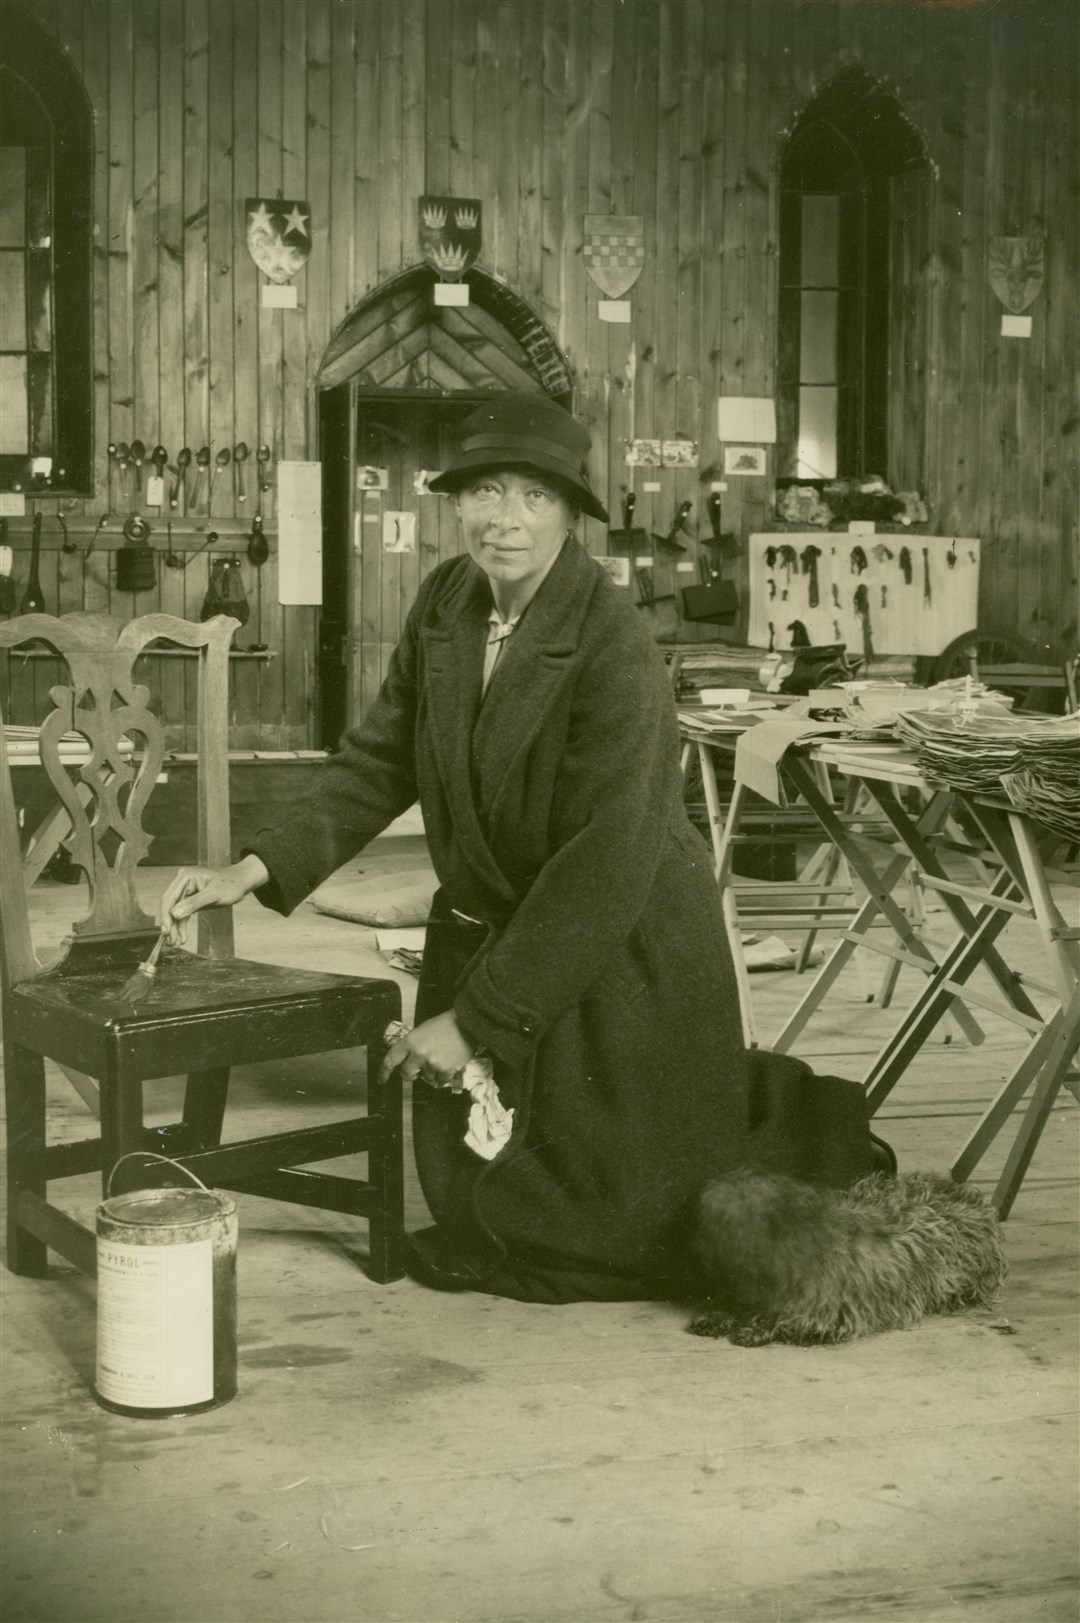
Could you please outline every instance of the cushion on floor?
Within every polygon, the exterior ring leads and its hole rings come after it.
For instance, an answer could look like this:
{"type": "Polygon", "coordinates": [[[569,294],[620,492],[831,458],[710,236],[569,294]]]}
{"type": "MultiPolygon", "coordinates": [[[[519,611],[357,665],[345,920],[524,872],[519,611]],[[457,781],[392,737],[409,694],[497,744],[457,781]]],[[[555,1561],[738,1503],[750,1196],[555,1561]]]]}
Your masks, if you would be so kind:
{"type": "Polygon", "coordinates": [[[376,875],[360,873],[334,875],[312,894],[310,901],[322,913],[366,925],[394,928],[426,924],[432,898],[438,884],[434,871],[429,866],[376,875]]]}

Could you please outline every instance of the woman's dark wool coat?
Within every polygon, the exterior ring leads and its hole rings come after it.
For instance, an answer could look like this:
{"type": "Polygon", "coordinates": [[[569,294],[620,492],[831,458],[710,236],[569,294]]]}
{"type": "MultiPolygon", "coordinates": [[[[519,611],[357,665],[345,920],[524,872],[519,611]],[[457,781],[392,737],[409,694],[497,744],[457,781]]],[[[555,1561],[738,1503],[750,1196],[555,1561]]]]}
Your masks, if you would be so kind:
{"type": "MultiPolygon", "coordinates": [[[[707,848],[683,811],[675,708],[662,660],[634,608],[576,542],[568,542],[508,642],[483,704],[480,681],[491,596],[486,577],[467,556],[440,565],[423,584],[377,701],[321,772],[318,788],[281,827],[252,843],[272,875],[262,899],[287,912],[418,798],[440,887],[423,961],[417,1019],[453,1006],[461,1027],[494,1057],[500,1095],[516,1111],[511,1141],[490,1164],[463,1146],[469,1098],[415,1084],[414,1139],[420,1181],[434,1217],[439,1262],[479,1288],[541,1301],[680,1295],[692,1287],[689,1235],[695,1198],[709,1177],[747,1161],[752,1143],[776,1136],[776,1122],[750,1123],[754,1110],[734,977],[707,848]],[[486,929],[454,922],[451,908],[487,924],[486,929]]],[[[788,1060],[784,1081],[799,1093],[800,1065],[788,1060]]],[[[779,1141],[765,1159],[786,1161],[779,1141]]]]}

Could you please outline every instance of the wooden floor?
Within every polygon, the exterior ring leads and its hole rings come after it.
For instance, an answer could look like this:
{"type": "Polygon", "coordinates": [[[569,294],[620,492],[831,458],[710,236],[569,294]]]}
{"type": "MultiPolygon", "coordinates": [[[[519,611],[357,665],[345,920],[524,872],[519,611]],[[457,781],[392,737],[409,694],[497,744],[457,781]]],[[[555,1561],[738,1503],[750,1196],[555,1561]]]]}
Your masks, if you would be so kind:
{"type": "MultiPolygon", "coordinates": [[[[3,1277],[4,1623],[575,1623],[622,1619],[773,1623],[892,1618],[924,1623],[1056,1623],[1077,1618],[1077,1111],[1068,1097],[1057,1106],[1007,1228],[1011,1276],[996,1308],[835,1349],[739,1349],[686,1336],[681,1313],[665,1305],[538,1307],[365,1280],[363,1225],[253,1199],[240,1201],[240,1396],[218,1411],[168,1422],[115,1417],[94,1404],[94,1285],[62,1266],[46,1282],[3,1277]]],[[[944,1169],[1016,1052],[1014,1029],[990,1020],[982,1047],[939,1043],[924,1051],[878,1121],[906,1168],[944,1169]]],[[[252,956],[354,972],[386,973],[366,931],[303,908],[286,923],[246,902],[238,912],[238,950],[252,956]]],[[[251,1068],[237,1079],[231,1132],[351,1107],[357,1084],[341,1060],[251,1068]]],[[[851,975],[798,1049],[819,1069],[857,1076],[898,1015],[867,1006],[851,975]]],[[[752,978],[763,1030],[775,1032],[803,989],[788,972],[752,978]]],[[[58,1077],[49,1096],[56,1136],[80,1137],[86,1108],[58,1077]]],[[[64,887],[38,887],[46,915],[71,904],[64,887]]],[[[69,1204],[89,1217],[100,1196],[87,1178],[69,1204]]],[[[167,1118],[176,1087],[146,1089],[154,1112],[167,1118]]],[[[146,872],[147,897],[155,897],[166,875],[146,872]]],[[[421,1197],[410,1182],[411,1221],[422,1219],[421,1197]]]]}

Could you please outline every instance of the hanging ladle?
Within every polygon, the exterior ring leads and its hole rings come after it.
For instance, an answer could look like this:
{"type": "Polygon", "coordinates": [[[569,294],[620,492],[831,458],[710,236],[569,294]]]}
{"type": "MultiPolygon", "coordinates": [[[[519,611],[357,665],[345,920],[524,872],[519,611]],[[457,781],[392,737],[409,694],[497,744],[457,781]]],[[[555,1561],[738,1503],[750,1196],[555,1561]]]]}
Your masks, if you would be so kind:
{"type": "Polygon", "coordinates": [[[213,491],[218,473],[228,466],[231,461],[231,453],[228,447],[223,447],[217,454],[214,465],[211,471],[208,495],[208,512],[212,499],[213,491]]]}
{"type": "Polygon", "coordinates": [[[233,453],[233,460],[236,466],[237,488],[237,498],[239,503],[243,504],[246,500],[246,492],[244,466],[249,455],[249,448],[245,442],[239,442],[235,447],[233,453]]]}
{"type": "Polygon", "coordinates": [[[193,509],[197,506],[199,490],[203,472],[210,466],[211,456],[210,449],[207,445],[198,450],[195,457],[196,467],[196,473],[191,505],[193,509]]]}
{"type": "Polygon", "coordinates": [[[184,447],[179,451],[174,471],[176,476],[170,498],[170,508],[177,509],[181,493],[183,490],[186,506],[186,475],[192,460],[192,453],[189,447],[184,447]]]}
{"type": "Polygon", "coordinates": [[[61,529],[63,537],[61,551],[67,554],[74,554],[79,550],[77,542],[70,538],[65,517],[61,512],[57,512],[57,520],[61,529]]]}
{"type": "Polygon", "coordinates": [[[272,457],[272,451],[270,445],[264,443],[259,446],[257,454],[257,462],[259,466],[259,489],[261,493],[268,493],[272,487],[270,468],[272,457]]]}
{"type": "Polygon", "coordinates": [[[183,570],[186,566],[184,558],[174,552],[172,541],[172,523],[170,519],[167,523],[167,549],[164,559],[165,566],[175,570],[183,570]]]}

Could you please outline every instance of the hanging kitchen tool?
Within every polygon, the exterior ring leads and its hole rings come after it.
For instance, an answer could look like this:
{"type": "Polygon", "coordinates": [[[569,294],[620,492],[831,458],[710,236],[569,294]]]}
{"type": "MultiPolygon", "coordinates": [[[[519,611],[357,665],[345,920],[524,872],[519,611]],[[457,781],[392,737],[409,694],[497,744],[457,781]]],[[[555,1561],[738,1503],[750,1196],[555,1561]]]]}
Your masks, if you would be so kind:
{"type": "Polygon", "coordinates": [[[923,604],[929,608],[932,604],[932,596],[929,551],[928,547],[922,547],[923,563],[923,604]]]}
{"type": "Polygon", "coordinates": [[[172,542],[172,520],[167,522],[167,550],[163,561],[167,567],[174,570],[182,570],[186,567],[184,558],[174,552],[172,542]]]}
{"type": "Polygon", "coordinates": [[[654,570],[650,567],[642,567],[634,571],[638,591],[637,606],[649,607],[657,604],[675,601],[675,593],[665,593],[657,594],[655,589],[654,570]]]}
{"type": "Polygon", "coordinates": [[[271,471],[272,453],[270,445],[263,443],[258,448],[257,455],[259,491],[263,494],[269,493],[272,488],[272,475],[271,471]]]}
{"type": "Polygon", "coordinates": [[[7,539],[8,531],[8,520],[6,516],[0,516],[0,613],[6,616],[14,613],[17,605],[17,595],[14,581],[11,575],[13,564],[13,555],[7,539]]]}
{"type": "Polygon", "coordinates": [[[900,548],[899,559],[899,565],[906,585],[911,585],[912,581],[912,561],[910,549],[906,546],[900,548]]]}
{"type": "Polygon", "coordinates": [[[142,469],[146,454],[146,446],[141,440],[137,439],[131,444],[130,451],[131,462],[134,470],[134,493],[137,500],[141,499],[142,489],[142,469]]]}
{"type": "Polygon", "coordinates": [[[714,490],[708,497],[707,506],[712,534],[709,544],[730,555],[738,552],[738,538],[735,532],[724,532],[721,526],[721,494],[714,490]]]}
{"type": "Polygon", "coordinates": [[[174,511],[178,507],[181,494],[183,494],[186,508],[187,495],[186,488],[186,475],[192,460],[192,453],[189,447],[184,447],[178,452],[176,466],[173,470],[175,477],[170,498],[170,506],[174,511]]]}
{"type": "Polygon", "coordinates": [[[818,567],[817,561],[821,554],[822,549],[812,544],[805,547],[800,555],[800,560],[804,574],[808,575],[808,605],[812,608],[817,607],[820,601],[818,567]]]}
{"type": "Polygon", "coordinates": [[[639,546],[651,551],[648,534],[644,529],[633,527],[633,516],[636,503],[636,494],[631,491],[624,496],[622,504],[623,528],[609,530],[609,546],[615,548],[626,547],[632,552],[639,546]]]}
{"type": "Polygon", "coordinates": [[[237,486],[237,501],[242,504],[246,502],[246,490],[244,466],[249,456],[249,448],[245,442],[239,442],[233,449],[233,460],[236,468],[237,486]]]}
{"type": "Polygon", "coordinates": [[[200,619],[205,621],[218,614],[225,614],[238,620],[241,625],[246,624],[250,615],[250,608],[243,585],[239,560],[233,559],[212,559],[208,588],[200,613],[200,619]]]}
{"type": "Polygon", "coordinates": [[[195,456],[196,473],[191,502],[192,509],[197,507],[200,485],[204,471],[210,467],[211,453],[209,446],[204,446],[198,450],[195,456]]]}
{"type": "Polygon", "coordinates": [[[684,500],[678,509],[673,519],[671,528],[668,533],[664,535],[653,532],[653,540],[673,551],[684,552],[687,548],[677,539],[679,532],[684,531],[686,520],[692,508],[691,500],[684,500]]]}
{"type": "Polygon", "coordinates": [[[734,583],[722,577],[719,557],[710,558],[703,553],[699,560],[701,584],[684,587],[681,592],[682,614],[687,621],[730,625],[738,615],[739,599],[734,583]]]}
{"type": "Polygon", "coordinates": [[[798,558],[794,546],[789,544],[782,544],[777,550],[777,564],[785,573],[787,584],[781,592],[781,601],[788,600],[792,575],[798,572],[798,558]]]}
{"type": "Polygon", "coordinates": [[[110,454],[116,463],[119,473],[121,499],[126,497],[126,473],[130,463],[130,449],[127,443],[121,441],[110,447],[110,454]]]}
{"type": "Polygon", "coordinates": [[[854,596],[854,606],[856,614],[861,622],[864,660],[868,666],[873,656],[873,648],[870,618],[870,606],[868,589],[866,583],[860,583],[856,588],[854,596]]]}
{"type": "Polygon", "coordinates": [[[153,589],[157,583],[156,555],[148,543],[150,527],[146,519],[138,515],[131,515],[123,527],[124,542],[117,551],[115,562],[115,584],[119,590],[136,593],[153,589]]]}
{"type": "Polygon", "coordinates": [[[250,535],[247,548],[248,561],[257,567],[261,567],[267,560],[269,553],[269,545],[264,532],[262,515],[256,513],[252,518],[250,535]]]}
{"type": "Polygon", "coordinates": [[[29,576],[20,604],[20,613],[41,613],[46,611],[45,598],[40,584],[39,571],[42,515],[39,511],[34,513],[33,519],[29,576]]]}
{"type": "Polygon", "coordinates": [[[95,548],[99,534],[107,521],[107,515],[102,514],[98,519],[89,541],[83,553],[83,559],[84,565],[92,554],[95,548]]]}
{"type": "Polygon", "coordinates": [[[231,453],[228,447],[222,447],[217,454],[210,476],[207,501],[207,507],[209,512],[212,502],[212,497],[218,474],[231,464],[231,453]]]}
{"type": "Polygon", "coordinates": [[[70,538],[64,514],[57,512],[57,518],[63,537],[61,549],[64,554],[75,554],[78,550],[78,543],[70,538]]]}

